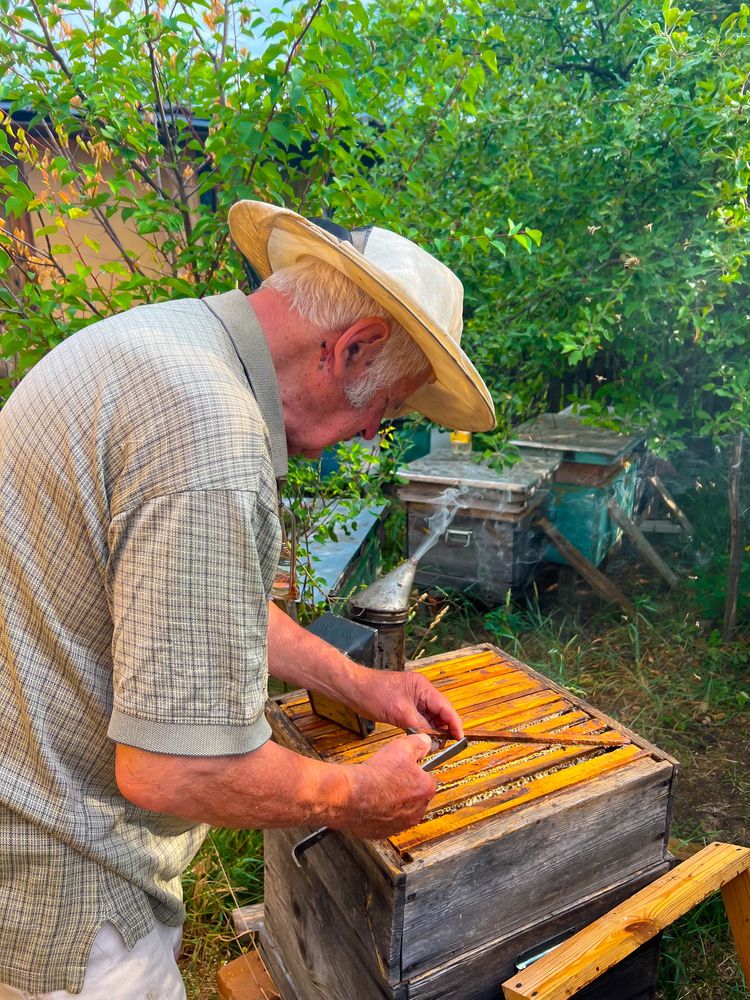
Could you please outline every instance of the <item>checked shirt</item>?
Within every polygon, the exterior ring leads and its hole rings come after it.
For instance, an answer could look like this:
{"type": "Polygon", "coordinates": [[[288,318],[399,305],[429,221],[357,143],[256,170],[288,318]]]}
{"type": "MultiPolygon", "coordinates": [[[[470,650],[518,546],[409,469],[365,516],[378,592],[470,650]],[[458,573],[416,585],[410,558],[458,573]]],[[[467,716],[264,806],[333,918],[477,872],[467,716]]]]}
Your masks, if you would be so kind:
{"type": "Polygon", "coordinates": [[[206,827],[139,808],[121,797],[114,778],[115,743],[176,755],[224,755],[252,751],[271,735],[263,714],[267,679],[267,604],[279,555],[276,478],[286,473],[286,448],[279,391],[265,339],[245,294],[235,291],[203,300],[182,300],[140,307],[89,326],[60,344],[24,378],[0,414],[0,981],[28,991],[80,990],[92,940],[103,922],[112,920],[130,947],[153,928],[154,917],[174,927],[184,919],[180,876],[205,836],[206,827]]]}

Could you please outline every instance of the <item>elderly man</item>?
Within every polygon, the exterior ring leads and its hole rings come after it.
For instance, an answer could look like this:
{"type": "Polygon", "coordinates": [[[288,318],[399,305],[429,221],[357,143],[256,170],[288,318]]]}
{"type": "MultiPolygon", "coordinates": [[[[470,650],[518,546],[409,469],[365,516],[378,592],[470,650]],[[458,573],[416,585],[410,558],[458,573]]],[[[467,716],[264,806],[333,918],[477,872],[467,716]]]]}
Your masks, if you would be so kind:
{"type": "Polygon", "coordinates": [[[325,825],[379,838],[419,821],[436,786],[417,764],[431,744],[427,736],[406,736],[357,766],[312,762],[273,743],[264,714],[267,674],[332,695],[370,718],[419,729],[437,726],[459,738],[462,723],[447,700],[419,674],[369,671],[304,631],[268,601],[280,550],[276,480],[284,478],[288,453],[316,458],[326,446],[359,434],[374,437],[384,416],[415,409],[448,426],[482,430],[493,425],[492,403],[484,384],[460,348],[462,289],[450,271],[408,240],[376,227],[348,232],[260,202],[239,202],[229,214],[232,235],[252,271],[265,280],[258,291],[139,307],[88,327],[55,348],[21,383],[0,416],[0,871],[0,998],[81,994],[87,1000],[185,997],[174,955],[184,914],[179,879],[211,824],[239,827],[325,825]]]}

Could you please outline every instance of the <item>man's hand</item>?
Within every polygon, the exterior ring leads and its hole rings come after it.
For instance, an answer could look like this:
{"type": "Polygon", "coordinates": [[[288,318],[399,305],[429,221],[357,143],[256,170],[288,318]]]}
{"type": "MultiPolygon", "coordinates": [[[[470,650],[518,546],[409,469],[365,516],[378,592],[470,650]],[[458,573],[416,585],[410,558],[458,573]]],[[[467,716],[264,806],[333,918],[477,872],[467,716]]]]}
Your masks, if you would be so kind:
{"type": "Polygon", "coordinates": [[[357,675],[356,689],[347,700],[353,707],[368,718],[388,723],[401,728],[422,730],[431,729],[443,730],[449,736],[457,740],[464,736],[461,720],[448,699],[421,674],[413,671],[400,672],[366,669],[357,675]]]}
{"type": "Polygon", "coordinates": [[[394,740],[363,763],[351,767],[354,781],[353,796],[358,804],[359,817],[352,817],[340,824],[360,836],[373,839],[389,836],[416,824],[421,821],[437,786],[437,781],[420,767],[419,762],[430,749],[430,738],[419,734],[394,740]]]}
{"type": "Polygon", "coordinates": [[[306,687],[340,701],[369,718],[407,729],[424,730],[430,728],[445,730],[447,735],[459,740],[463,734],[461,722],[447,698],[419,673],[376,670],[360,666],[332,646],[303,629],[272,604],[269,608],[269,673],[293,686],[306,687]]]}

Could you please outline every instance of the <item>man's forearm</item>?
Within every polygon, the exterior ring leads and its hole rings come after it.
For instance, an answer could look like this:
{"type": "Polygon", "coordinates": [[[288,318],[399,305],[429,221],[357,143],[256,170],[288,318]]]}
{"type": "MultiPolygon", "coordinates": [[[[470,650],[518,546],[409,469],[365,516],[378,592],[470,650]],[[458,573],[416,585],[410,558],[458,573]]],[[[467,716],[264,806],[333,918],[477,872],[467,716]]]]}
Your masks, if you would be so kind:
{"type": "Polygon", "coordinates": [[[268,664],[270,674],[278,679],[297,687],[304,687],[343,701],[353,707],[357,706],[357,694],[367,670],[352,661],[334,647],[302,628],[287,615],[271,603],[269,613],[268,642],[268,664]]]}
{"type": "Polygon", "coordinates": [[[189,821],[236,828],[267,828],[306,825],[348,829],[367,837],[385,836],[419,821],[435,788],[435,779],[420,768],[418,762],[430,745],[429,737],[412,736],[393,741],[364,763],[349,765],[322,762],[298,755],[270,741],[256,750],[243,755],[220,757],[192,757],[158,754],[119,744],[116,749],[115,770],[119,790],[126,799],[143,809],[174,815],[189,821]]]}
{"type": "Polygon", "coordinates": [[[118,744],[116,755],[116,779],[122,794],[136,805],[153,811],[166,812],[191,821],[236,828],[284,827],[305,824],[339,827],[352,825],[357,811],[355,776],[352,766],[328,764],[300,756],[270,741],[253,753],[231,757],[186,757],[155,754],[118,744]]]}

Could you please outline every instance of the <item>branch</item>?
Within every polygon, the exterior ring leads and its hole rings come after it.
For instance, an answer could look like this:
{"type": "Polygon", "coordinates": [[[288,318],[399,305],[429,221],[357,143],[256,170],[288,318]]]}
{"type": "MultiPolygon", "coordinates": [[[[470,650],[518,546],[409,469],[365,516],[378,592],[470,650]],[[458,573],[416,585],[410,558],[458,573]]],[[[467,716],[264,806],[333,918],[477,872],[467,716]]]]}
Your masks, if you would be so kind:
{"type": "MultiPolygon", "coordinates": [[[[306,34],[309,30],[322,7],[324,0],[318,0],[314,8],[298,37],[293,42],[288,55],[283,71],[282,76],[286,76],[306,34]]],[[[273,119],[276,108],[276,100],[272,104],[262,128],[263,132],[266,132],[270,123],[273,119]]],[[[247,177],[248,181],[251,179],[258,161],[260,154],[260,149],[255,153],[248,169],[247,177]]]]}
{"type": "Polygon", "coordinates": [[[605,35],[608,34],[609,30],[614,22],[618,20],[622,13],[632,4],[633,0],[624,0],[620,7],[615,11],[607,22],[604,28],[605,35]]]}
{"type": "MultiPolygon", "coordinates": [[[[110,222],[99,206],[92,208],[93,213],[122,256],[131,273],[144,276],[140,270],[132,262],[110,222]]],[[[44,119],[42,124],[54,148],[64,157],[65,154],[48,122],[44,119]]],[[[79,176],[75,175],[74,182],[80,196],[85,199],[85,192],[81,184],[79,176]]]]}
{"type": "MultiPolygon", "coordinates": [[[[27,41],[41,50],[49,53],[58,64],[81,102],[81,108],[88,107],[88,100],[86,94],[77,84],[74,77],[63,56],[55,46],[43,17],[35,1],[31,0],[41,28],[45,37],[46,44],[39,39],[19,30],[6,22],[0,21],[0,24],[10,32],[27,41]]],[[[127,161],[129,168],[134,170],[142,180],[162,198],[167,201],[171,200],[166,192],[156,184],[145,169],[139,166],[136,161],[127,161]]],[[[106,126],[107,122],[96,116],[92,116],[91,122],[100,129],[106,126]]],[[[124,144],[113,138],[108,140],[121,151],[127,148],[124,144]]]]}
{"type": "Polygon", "coordinates": [[[228,238],[228,229],[224,228],[221,232],[212,256],[212,262],[198,292],[197,297],[201,298],[207,291],[214,274],[219,264],[220,258],[225,244],[228,238]]]}
{"type": "MultiPolygon", "coordinates": [[[[397,191],[402,190],[412,170],[422,157],[433,138],[439,126],[452,104],[472,65],[472,61],[467,61],[466,67],[452,89],[440,112],[434,120],[431,127],[423,139],[410,163],[390,190],[388,197],[397,191]]],[[[470,56],[470,60],[479,54],[475,51],[470,56]]]]}
{"type": "MultiPolygon", "coordinates": [[[[192,223],[187,208],[185,190],[179,162],[170,127],[167,121],[158,78],[158,70],[153,45],[153,41],[148,30],[146,36],[146,43],[149,56],[149,62],[156,103],[161,120],[162,128],[172,161],[172,167],[180,201],[179,210],[182,217],[187,241],[189,240],[192,232],[192,223]]],[[[146,15],[150,16],[149,0],[145,0],[145,7],[146,15]]],[[[172,128],[176,129],[173,107],[171,111],[172,123],[172,128]]]]}
{"type": "Polygon", "coordinates": [[[632,61],[622,73],[618,73],[612,70],[597,66],[593,61],[589,60],[590,61],[581,63],[573,62],[551,63],[552,68],[565,72],[569,71],[580,72],[586,72],[610,82],[620,82],[624,79],[627,79],[627,75],[632,67],[633,63],[632,61]]]}
{"type": "Polygon", "coordinates": [[[29,0],[45,39],[46,45],[42,46],[56,61],[69,81],[73,86],[76,93],[82,101],[85,101],[85,95],[74,81],[73,76],[64,58],[55,45],[51,36],[45,20],[38,6],[36,0],[29,0]]]}

